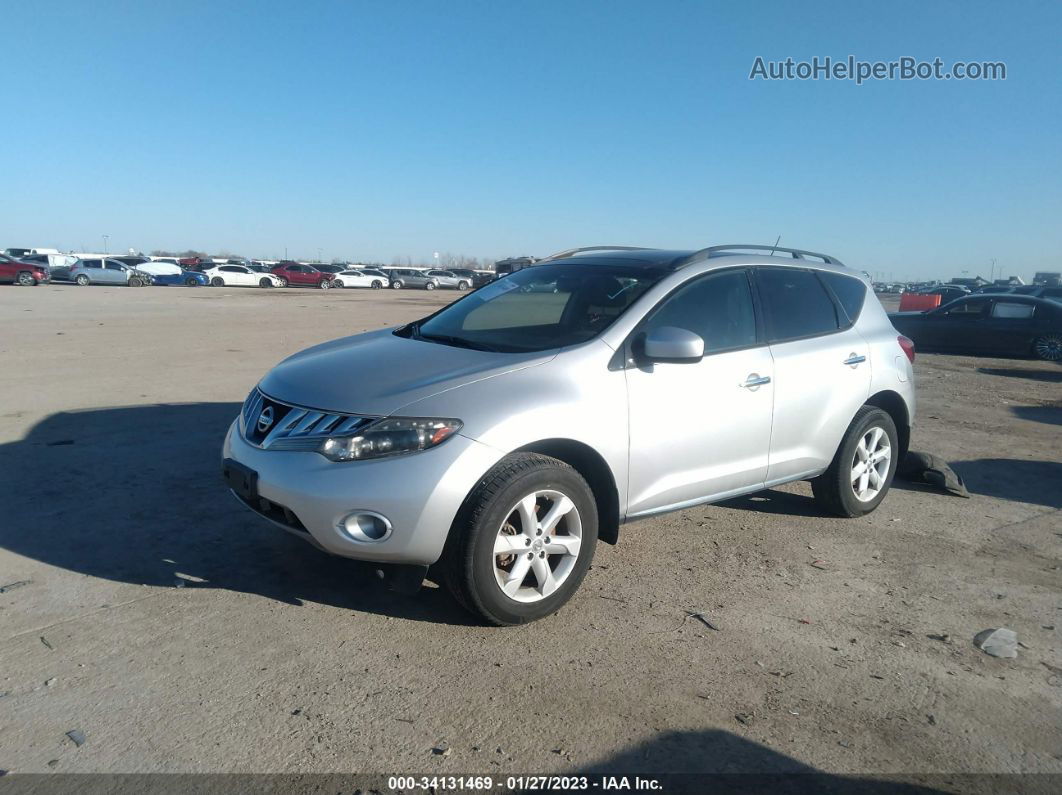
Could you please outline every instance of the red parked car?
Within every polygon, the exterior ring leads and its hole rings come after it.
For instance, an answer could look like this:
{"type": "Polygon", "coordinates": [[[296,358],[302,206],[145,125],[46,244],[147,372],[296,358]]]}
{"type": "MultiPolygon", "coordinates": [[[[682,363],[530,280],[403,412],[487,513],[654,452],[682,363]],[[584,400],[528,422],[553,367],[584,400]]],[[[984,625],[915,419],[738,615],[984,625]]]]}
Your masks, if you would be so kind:
{"type": "Polygon", "coordinates": [[[281,262],[270,271],[281,280],[281,287],[294,286],[309,286],[324,289],[330,288],[335,278],[335,274],[323,272],[311,266],[292,262],[281,262]]]}
{"type": "Polygon", "coordinates": [[[48,269],[40,264],[21,261],[0,253],[0,282],[16,283],[25,286],[31,286],[41,283],[47,283],[50,279],[50,274],[48,269]]]}

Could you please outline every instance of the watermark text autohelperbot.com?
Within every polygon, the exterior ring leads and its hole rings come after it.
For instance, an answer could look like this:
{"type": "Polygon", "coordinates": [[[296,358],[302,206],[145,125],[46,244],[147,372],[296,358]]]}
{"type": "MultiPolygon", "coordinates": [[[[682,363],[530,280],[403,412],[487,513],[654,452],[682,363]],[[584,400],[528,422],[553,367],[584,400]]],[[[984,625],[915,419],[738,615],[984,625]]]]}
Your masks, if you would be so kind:
{"type": "Polygon", "coordinates": [[[1006,80],[1007,70],[1005,62],[969,61],[956,61],[947,66],[940,57],[927,61],[908,56],[889,61],[863,61],[850,55],[844,59],[814,56],[811,60],[797,61],[790,57],[783,60],[768,60],[759,55],[755,58],[749,74],[749,80],[852,80],[858,85],[874,80],[1006,80]]]}

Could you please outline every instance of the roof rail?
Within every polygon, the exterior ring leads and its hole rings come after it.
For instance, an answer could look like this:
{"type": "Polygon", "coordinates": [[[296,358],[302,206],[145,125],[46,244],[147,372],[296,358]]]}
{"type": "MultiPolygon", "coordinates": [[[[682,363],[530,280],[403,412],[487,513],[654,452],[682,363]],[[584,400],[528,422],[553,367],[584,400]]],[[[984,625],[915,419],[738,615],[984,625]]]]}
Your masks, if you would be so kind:
{"type": "Polygon", "coordinates": [[[566,250],[542,258],[539,262],[543,262],[552,260],[565,258],[580,253],[594,251],[627,251],[652,250],[646,247],[628,246],[594,246],[590,247],[583,247],[566,250]]]}
{"type": "Polygon", "coordinates": [[[682,267],[729,251],[740,250],[767,251],[770,256],[776,252],[789,254],[793,259],[802,260],[808,257],[820,259],[827,264],[845,266],[842,262],[836,258],[826,254],[800,249],[753,244],[731,244],[708,247],[695,252],[676,264],[676,267],[682,267]]]}

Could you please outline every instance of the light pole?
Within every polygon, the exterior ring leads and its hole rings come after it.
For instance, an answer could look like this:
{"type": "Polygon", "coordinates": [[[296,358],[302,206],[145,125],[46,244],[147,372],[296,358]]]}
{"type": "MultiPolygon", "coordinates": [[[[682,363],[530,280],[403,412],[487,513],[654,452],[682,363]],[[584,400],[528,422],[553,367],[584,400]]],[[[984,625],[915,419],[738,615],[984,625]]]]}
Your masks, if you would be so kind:
{"type": "Polygon", "coordinates": [[[109,235],[103,233],[102,237],[104,246],[104,254],[106,255],[108,252],[108,245],[109,235]]]}
{"type": "Polygon", "coordinates": [[[323,249],[319,247],[318,248],[318,263],[323,262],[323,249]]]}

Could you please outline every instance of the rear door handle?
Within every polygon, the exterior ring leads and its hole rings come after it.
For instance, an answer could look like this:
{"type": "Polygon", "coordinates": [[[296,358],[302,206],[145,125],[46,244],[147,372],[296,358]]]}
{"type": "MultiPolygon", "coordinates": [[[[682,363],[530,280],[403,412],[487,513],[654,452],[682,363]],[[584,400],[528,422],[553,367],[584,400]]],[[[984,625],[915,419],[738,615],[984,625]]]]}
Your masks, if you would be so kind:
{"type": "Polygon", "coordinates": [[[854,352],[849,355],[850,356],[841,363],[850,366],[855,366],[866,361],[866,355],[858,355],[854,352]]]}
{"type": "Polygon", "coordinates": [[[747,378],[745,382],[738,385],[740,387],[754,390],[760,386],[770,383],[772,379],[768,376],[761,376],[755,373],[751,373],[747,378]]]}

